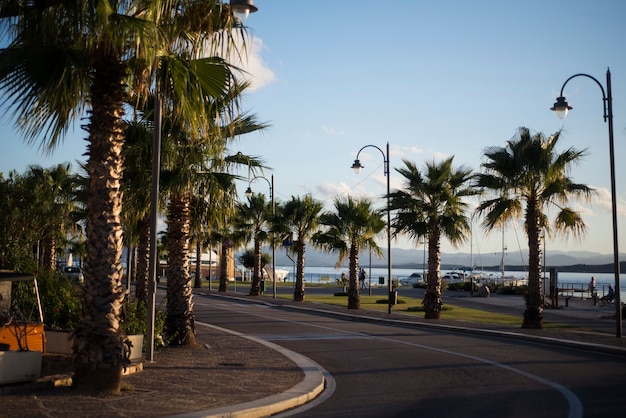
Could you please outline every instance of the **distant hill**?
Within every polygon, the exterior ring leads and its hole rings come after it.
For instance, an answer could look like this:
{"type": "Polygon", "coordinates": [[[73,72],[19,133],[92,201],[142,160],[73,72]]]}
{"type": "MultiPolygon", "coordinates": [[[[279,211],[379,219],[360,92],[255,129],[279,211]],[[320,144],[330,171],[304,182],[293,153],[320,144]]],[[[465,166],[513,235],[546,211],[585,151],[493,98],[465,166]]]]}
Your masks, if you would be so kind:
{"type": "MultiPolygon", "coordinates": [[[[602,272],[612,272],[613,256],[585,251],[547,251],[546,267],[559,267],[559,271],[602,272]]],[[[442,269],[446,270],[474,265],[479,269],[491,271],[500,269],[502,254],[492,253],[479,255],[459,252],[461,253],[443,253],[441,257],[442,263],[442,269]]],[[[421,269],[424,258],[424,252],[420,249],[408,249],[392,248],[392,258],[393,266],[397,268],[417,268],[421,269]]],[[[306,253],[306,265],[312,267],[333,267],[338,259],[336,254],[327,254],[308,245],[306,253]]],[[[505,254],[505,269],[511,271],[523,271],[528,259],[528,251],[505,254]]],[[[289,266],[293,263],[285,254],[285,250],[277,248],[276,253],[276,264],[283,266],[289,266]]],[[[383,249],[384,257],[380,259],[372,255],[372,267],[386,267],[386,249],[383,249]]],[[[369,252],[360,254],[360,263],[369,265],[369,252]]],[[[265,247],[264,252],[271,253],[271,248],[265,247]]],[[[621,271],[625,271],[623,262],[621,262],[621,271]]],[[[625,256],[621,255],[619,259],[623,260],[625,256]]],[[[346,261],[343,267],[348,266],[346,261]]]]}

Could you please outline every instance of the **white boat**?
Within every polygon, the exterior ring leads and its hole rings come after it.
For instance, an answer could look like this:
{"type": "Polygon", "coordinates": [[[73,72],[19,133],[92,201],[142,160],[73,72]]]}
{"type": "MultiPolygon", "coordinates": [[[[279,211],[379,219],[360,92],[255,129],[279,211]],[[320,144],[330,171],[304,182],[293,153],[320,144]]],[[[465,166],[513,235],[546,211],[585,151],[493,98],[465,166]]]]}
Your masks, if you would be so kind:
{"type": "MultiPolygon", "coordinates": [[[[278,269],[278,267],[275,271],[276,281],[279,282],[284,282],[289,273],[289,270],[283,269],[278,269]]],[[[265,267],[264,270],[264,275],[263,275],[265,280],[272,280],[272,268],[265,267]]]]}

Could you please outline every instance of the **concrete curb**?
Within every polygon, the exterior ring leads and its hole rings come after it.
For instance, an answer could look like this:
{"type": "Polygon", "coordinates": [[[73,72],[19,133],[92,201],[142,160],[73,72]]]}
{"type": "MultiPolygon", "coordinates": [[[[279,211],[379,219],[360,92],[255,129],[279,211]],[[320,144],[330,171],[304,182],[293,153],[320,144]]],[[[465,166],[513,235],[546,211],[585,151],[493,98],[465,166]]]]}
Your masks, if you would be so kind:
{"type": "Polygon", "coordinates": [[[626,348],[619,347],[608,345],[569,340],[511,332],[498,331],[494,330],[475,328],[469,328],[444,324],[438,324],[392,319],[377,318],[319,309],[315,309],[297,306],[284,305],[279,308],[315,312],[329,315],[345,317],[351,320],[368,321],[386,323],[405,326],[415,326],[427,328],[438,329],[454,332],[489,336],[529,341],[537,343],[549,344],[563,347],[574,348],[621,356],[626,356],[626,348]]]}
{"type": "Polygon", "coordinates": [[[304,405],[314,399],[324,390],[326,370],[318,364],[302,355],[286,349],[276,344],[230,330],[197,321],[196,324],[212,328],[244,338],[266,346],[282,354],[291,360],[304,371],[305,377],[301,382],[285,392],[245,403],[206,410],[171,416],[170,418],[224,418],[228,417],[247,418],[266,417],[293,408],[304,405]]]}

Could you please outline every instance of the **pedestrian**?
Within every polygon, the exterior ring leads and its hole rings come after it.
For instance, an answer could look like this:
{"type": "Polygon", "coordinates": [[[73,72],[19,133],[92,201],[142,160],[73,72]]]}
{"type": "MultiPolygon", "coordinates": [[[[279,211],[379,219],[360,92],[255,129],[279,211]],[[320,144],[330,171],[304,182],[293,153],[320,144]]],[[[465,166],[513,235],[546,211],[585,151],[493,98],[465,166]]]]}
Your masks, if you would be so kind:
{"type": "Polygon", "coordinates": [[[592,276],[590,282],[588,286],[588,289],[590,292],[594,292],[596,288],[596,281],[595,276],[592,276]]]}
{"type": "Polygon", "coordinates": [[[365,289],[365,281],[367,277],[367,275],[364,269],[362,268],[360,268],[359,275],[359,279],[361,287],[361,289],[365,289]]]}
{"type": "Polygon", "coordinates": [[[598,298],[596,290],[596,281],[595,276],[592,276],[588,286],[588,290],[594,303],[594,307],[597,304],[598,298]]]}

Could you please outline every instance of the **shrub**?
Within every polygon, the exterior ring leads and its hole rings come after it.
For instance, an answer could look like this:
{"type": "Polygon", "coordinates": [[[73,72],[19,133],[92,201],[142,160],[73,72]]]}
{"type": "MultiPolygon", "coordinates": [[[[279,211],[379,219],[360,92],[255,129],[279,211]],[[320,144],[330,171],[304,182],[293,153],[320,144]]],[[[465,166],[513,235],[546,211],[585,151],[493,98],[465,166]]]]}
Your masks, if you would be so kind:
{"type": "MultiPolygon", "coordinates": [[[[127,335],[135,335],[140,334],[147,335],[147,320],[148,316],[146,303],[142,303],[136,299],[132,301],[126,301],[124,305],[123,319],[121,326],[124,331],[127,335]]],[[[155,338],[155,346],[159,347],[164,345],[162,337],[165,321],[165,313],[159,308],[157,308],[155,314],[154,328],[155,338]]]]}

